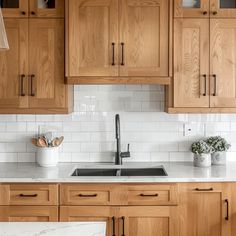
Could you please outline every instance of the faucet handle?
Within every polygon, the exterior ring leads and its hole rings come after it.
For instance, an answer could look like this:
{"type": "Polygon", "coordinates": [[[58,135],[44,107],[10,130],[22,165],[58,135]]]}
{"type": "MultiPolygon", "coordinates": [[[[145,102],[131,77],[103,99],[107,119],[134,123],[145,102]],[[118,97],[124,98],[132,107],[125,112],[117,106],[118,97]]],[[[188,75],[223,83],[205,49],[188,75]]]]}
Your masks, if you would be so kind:
{"type": "Polygon", "coordinates": [[[130,150],[130,144],[128,144],[127,149],[127,151],[125,152],[121,152],[120,156],[121,154],[121,158],[130,158],[131,157],[130,150]]]}

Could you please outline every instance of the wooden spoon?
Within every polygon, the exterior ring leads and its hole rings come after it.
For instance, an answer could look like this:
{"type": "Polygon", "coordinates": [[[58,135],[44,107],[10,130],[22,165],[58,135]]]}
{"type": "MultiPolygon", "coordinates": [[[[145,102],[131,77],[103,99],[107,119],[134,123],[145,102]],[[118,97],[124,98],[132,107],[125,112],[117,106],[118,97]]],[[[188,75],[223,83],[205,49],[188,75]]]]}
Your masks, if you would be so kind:
{"type": "Polygon", "coordinates": [[[31,142],[34,146],[39,147],[38,144],[38,139],[34,138],[33,139],[32,137],[31,142]]]}
{"type": "Polygon", "coordinates": [[[52,141],[52,145],[53,147],[57,147],[60,146],[64,139],[64,136],[59,137],[61,138],[56,138],[52,141]]]}
{"type": "Polygon", "coordinates": [[[38,141],[39,146],[42,147],[48,147],[47,143],[44,138],[39,138],[38,141]]]}

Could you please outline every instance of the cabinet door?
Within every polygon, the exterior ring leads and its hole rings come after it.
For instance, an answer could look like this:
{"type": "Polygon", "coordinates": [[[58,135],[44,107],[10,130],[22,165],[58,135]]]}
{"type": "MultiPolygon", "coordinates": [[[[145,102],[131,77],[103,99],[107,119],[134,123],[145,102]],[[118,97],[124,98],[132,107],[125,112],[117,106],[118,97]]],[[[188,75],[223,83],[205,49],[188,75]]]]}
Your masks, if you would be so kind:
{"type": "Polygon", "coordinates": [[[103,206],[81,206],[77,207],[75,206],[69,207],[63,206],[61,207],[60,208],[60,221],[63,222],[77,222],[75,221],[82,222],[106,222],[106,228],[107,226],[106,232],[106,236],[117,235],[118,235],[118,229],[116,226],[117,222],[116,218],[112,218],[116,216],[116,208],[107,207],[103,206]]]}
{"type": "Polygon", "coordinates": [[[29,66],[30,77],[29,80],[29,95],[30,97],[29,102],[30,108],[41,108],[45,109],[50,108],[64,108],[66,101],[66,86],[64,83],[64,19],[31,19],[29,22],[29,59],[30,57],[29,66]]]}
{"type": "Polygon", "coordinates": [[[211,22],[211,59],[211,66],[210,70],[211,76],[211,107],[236,107],[236,43],[236,19],[212,19],[211,22]]]}
{"type": "Polygon", "coordinates": [[[0,222],[57,222],[58,220],[58,207],[51,207],[29,206],[12,206],[8,207],[7,206],[3,207],[0,207],[0,222]]]}
{"type": "Polygon", "coordinates": [[[176,207],[170,207],[166,206],[158,207],[154,206],[146,207],[134,206],[136,207],[124,207],[120,208],[119,216],[119,235],[134,236],[174,236],[178,236],[178,228],[176,207]]]}
{"type": "Polygon", "coordinates": [[[209,20],[205,19],[175,19],[174,22],[174,107],[209,107],[209,61],[209,20]]]}
{"type": "Polygon", "coordinates": [[[29,0],[30,6],[30,17],[47,17],[54,18],[52,17],[58,18],[62,18],[64,17],[65,1],[66,0],[47,0],[49,1],[41,0],[29,0]]]}
{"type": "Polygon", "coordinates": [[[2,9],[2,13],[4,17],[15,17],[19,18],[20,17],[24,17],[22,18],[28,17],[28,0],[0,0],[0,6],[2,9]]]}
{"type": "Polygon", "coordinates": [[[120,0],[119,23],[120,21],[119,28],[120,37],[119,52],[120,76],[168,76],[168,47],[169,43],[168,30],[169,26],[168,1],[164,0],[155,0],[151,1],[141,0],[120,0]]]}
{"type": "Polygon", "coordinates": [[[67,62],[68,68],[67,76],[71,77],[76,76],[117,76],[118,74],[118,20],[118,0],[69,0],[69,17],[68,32],[69,36],[68,51],[68,58],[67,62]]]}
{"type": "Polygon", "coordinates": [[[236,1],[234,0],[210,0],[211,14],[211,18],[236,18],[236,1]]]}
{"type": "Polygon", "coordinates": [[[174,0],[174,16],[177,17],[188,17],[209,18],[210,13],[209,4],[209,0],[174,0]]]}
{"type": "Polygon", "coordinates": [[[0,55],[0,72],[1,76],[0,83],[0,109],[8,108],[11,109],[19,108],[23,108],[27,107],[27,84],[26,77],[28,70],[28,21],[25,19],[5,19],[5,23],[8,40],[9,42],[10,50],[1,52],[0,55]]]}
{"type": "Polygon", "coordinates": [[[179,206],[180,233],[181,236],[188,236],[192,235],[197,236],[226,236],[230,235],[230,221],[227,221],[226,217],[227,215],[227,203],[224,201],[230,196],[228,184],[224,183],[214,184],[210,183],[202,184],[197,184],[192,183],[188,184],[180,184],[180,193],[179,197],[180,201],[179,206]]]}

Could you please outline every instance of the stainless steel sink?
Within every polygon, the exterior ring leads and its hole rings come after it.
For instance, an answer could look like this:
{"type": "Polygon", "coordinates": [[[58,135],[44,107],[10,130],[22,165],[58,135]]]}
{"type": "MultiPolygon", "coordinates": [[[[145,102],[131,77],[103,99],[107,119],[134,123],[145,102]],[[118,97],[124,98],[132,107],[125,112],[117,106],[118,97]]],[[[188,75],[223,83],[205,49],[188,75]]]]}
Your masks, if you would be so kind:
{"type": "Polygon", "coordinates": [[[142,177],[149,176],[167,176],[167,172],[165,171],[164,167],[158,167],[154,168],[122,168],[118,169],[114,168],[106,168],[108,169],[102,168],[91,169],[87,168],[78,168],[73,171],[72,176],[118,176],[144,176],[142,177]]]}

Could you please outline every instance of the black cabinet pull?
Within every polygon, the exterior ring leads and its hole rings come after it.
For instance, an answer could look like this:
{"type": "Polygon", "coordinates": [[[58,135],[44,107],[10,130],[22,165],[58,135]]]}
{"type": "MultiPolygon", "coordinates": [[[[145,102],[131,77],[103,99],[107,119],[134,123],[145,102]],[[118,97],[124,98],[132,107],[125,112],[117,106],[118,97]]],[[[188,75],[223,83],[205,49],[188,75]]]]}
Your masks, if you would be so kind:
{"type": "Polygon", "coordinates": [[[205,191],[205,192],[209,191],[213,191],[214,189],[213,188],[205,189],[195,188],[196,191],[205,191]]]}
{"type": "Polygon", "coordinates": [[[21,74],[23,75],[20,75],[20,96],[24,97],[25,96],[24,89],[24,79],[26,78],[25,74],[21,74]]]}
{"type": "Polygon", "coordinates": [[[229,203],[228,199],[225,200],[226,206],[226,215],[225,220],[228,221],[229,221],[229,203]]]}
{"type": "Polygon", "coordinates": [[[121,217],[122,221],[122,235],[120,236],[125,236],[125,217],[123,217],[125,216],[121,217]]]}
{"type": "Polygon", "coordinates": [[[91,195],[87,194],[80,194],[77,196],[82,197],[97,197],[97,194],[89,194],[91,195]]]}
{"type": "Polygon", "coordinates": [[[212,13],[213,15],[217,15],[219,13],[217,11],[213,11],[212,13]]]}
{"type": "Polygon", "coordinates": [[[124,60],[124,45],[125,45],[123,41],[121,44],[121,66],[124,66],[125,65],[124,60]]]}
{"type": "Polygon", "coordinates": [[[33,11],[31,11],[31,15],[35,15],[37,14],[33,11]]]}
{"type": "Polygon", "coordinates": [[[207,15],[208,12],[207,11],[203,11],[202,13],[203,15],[207,15]]]}
{"type": "Polygon", "coordinates": [[[140,194],[141,197],[158,197],[158,194],[140,194]]]}
{"type": "Polygon", "coordinates": [[[18,196],[26,198],[30,198],[37,197],[39,195],[37,194],[28,195],[26,194],[21,194],[18,196]]]}
{"type": "Polygon", "coordinates": [[[214,74],[212,76],[214,80],[214,91],[212,95],[215,96],[217,96],[217,76],[218,75],[214,74]]]}
{"type": "Polygon", "coordinates": [[[114,216],[112,217],[113,231],[112,236],[116,236],[116,224],[115,226],[116,222],[115,223],[116,219],[114,216]]]}
{"type": "Polygon", "coordinates": [[[204,79],[204,93],[201,95],[206,96],[207,94],[207,75],[205,74],[202,75],[204,79]]]}
{"type": "Polygon", "coordinates": [[[34,97],[35,95],[35,93],[33,91],[33,82],[35,78],[35,76],[33,73],[30,77],[30,96],[34,97]]]}
{"type": "Polygon", "coordinates": [[[25,11],[21,11],[21,15],[26,15],[26,12],[25,11]]]}
{"type": "Polygon", "coordinates": [[[116,43],[112,42],[112,66],[115,66],[115,44],[116,43]]]}

